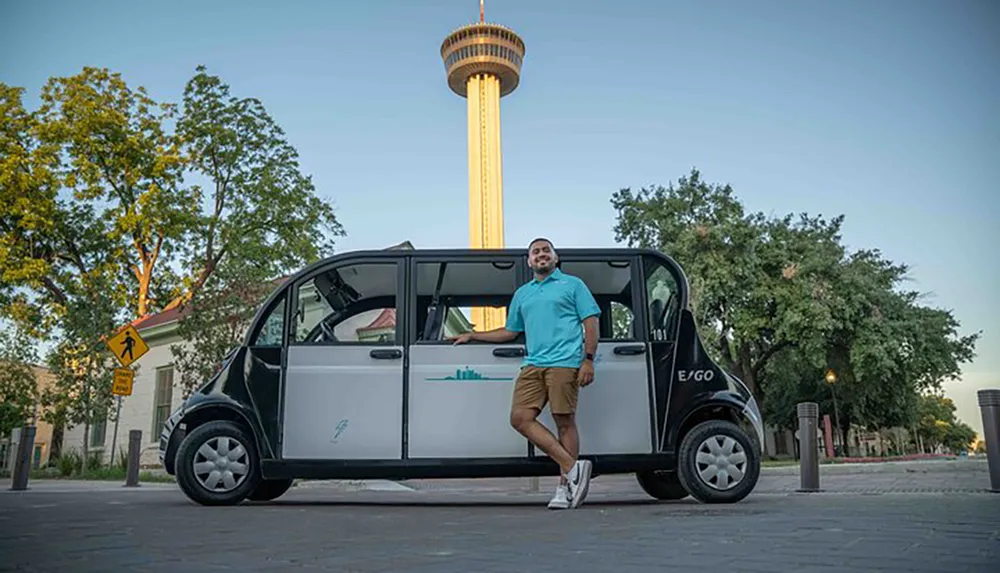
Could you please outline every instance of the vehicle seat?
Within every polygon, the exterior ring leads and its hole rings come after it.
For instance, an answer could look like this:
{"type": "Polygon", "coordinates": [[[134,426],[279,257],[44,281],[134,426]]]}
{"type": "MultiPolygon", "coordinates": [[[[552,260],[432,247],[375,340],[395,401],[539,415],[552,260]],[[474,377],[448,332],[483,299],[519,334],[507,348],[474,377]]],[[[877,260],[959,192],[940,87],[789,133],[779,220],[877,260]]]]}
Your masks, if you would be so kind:
{"type": "Polygon", "coordinates": [[[435,340],[440,340],[442,333],[445,313],[447,306],[440,304],[431,307],[432,309],[428,314],[423,334],[423,340],[428,341],[435,340]]]}
{"type": "Polygon", "coordinates": [[[654,299],[650,305],[650,329],[658,329],[663,327],[663,320],[666,309],[665,303],[659,299],[654,299]]]}

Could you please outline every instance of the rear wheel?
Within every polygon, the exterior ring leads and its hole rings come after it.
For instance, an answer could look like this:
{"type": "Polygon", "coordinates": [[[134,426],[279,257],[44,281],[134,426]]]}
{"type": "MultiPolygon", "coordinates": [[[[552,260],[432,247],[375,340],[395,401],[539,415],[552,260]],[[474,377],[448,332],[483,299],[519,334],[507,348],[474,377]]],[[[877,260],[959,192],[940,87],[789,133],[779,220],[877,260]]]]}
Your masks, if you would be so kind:
{"type": "Polygon", "coordinates": [[[190,499],[204,505],[236,505],[258,488],[260,481],[259,463],[252,436],[242,426],[230,421],[220,420],[205,423],[192,430],[185,438],[179,447],[175,465],[175,472],[179,486],[190,499]]]}
{"type": "Polygon", "coordinates": [[[656,499],[663,500],[680,500],[690,495],[681,482],[678,476],[677,472],[653,471],[636,472],[636,477],[639,484],[646,493],[656,499]]]}
{"type": "Polygon", "coordinates": [[[692,428],[683,438],[678,455],[678,475],[683,486],[697,499],[705,503],[732,503],[740,501],[750,493],[755,486],[760,473],[760,457],[756,443],[737,424],[722,420],[708,420],[692,428]]]}
{"type": "Polygon", "coordinates": [[[274,479],[272,480],[262,480],[256,489],[248,495],[248,499],[254,501],[270,501],[276,499],[285,493],[293,484],[293,479],[274,479]]]}

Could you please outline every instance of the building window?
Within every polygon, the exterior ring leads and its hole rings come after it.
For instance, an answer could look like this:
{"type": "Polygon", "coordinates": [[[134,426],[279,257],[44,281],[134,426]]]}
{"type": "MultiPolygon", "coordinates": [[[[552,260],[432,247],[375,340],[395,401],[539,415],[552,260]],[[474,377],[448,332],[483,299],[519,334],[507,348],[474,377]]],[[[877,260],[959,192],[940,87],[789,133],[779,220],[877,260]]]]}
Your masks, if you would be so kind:
{"type": "Polygon", "coordinates": [[[89,446],[93,448],[103,447],[106,439],[106,432],[107,420],[106,419],[93,423],[92,424],[89,430],[89,446]]]}
{"type": "Polygon", "coordinates": [[[152,430],[150,435],[151,441],[155,441],[159,440],[160,433],[170,414],[171,410],[174,371],[172,366],[167,366],[156,370],[156,377],[154,393],[153,422],[152,430]]]}

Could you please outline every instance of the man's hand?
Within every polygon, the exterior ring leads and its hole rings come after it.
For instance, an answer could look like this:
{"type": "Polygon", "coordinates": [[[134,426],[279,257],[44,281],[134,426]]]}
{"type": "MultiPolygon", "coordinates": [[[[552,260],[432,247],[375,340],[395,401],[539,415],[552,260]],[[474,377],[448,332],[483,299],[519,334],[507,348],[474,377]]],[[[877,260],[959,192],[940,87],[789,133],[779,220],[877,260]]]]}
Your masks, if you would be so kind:
{"type": "Polygon", "coordinates": [[[456,345],[468,343],[472,340],[473,332],[468,332],[457,336],[449,337],[446,339],[452,341],[456,345]]]}
{"type": "Polygon", "coordinates": [[[577,380],[580,386],[584,387],[592,383],[594,376],[594,368],[592,362],[586,359],[581,365],[578,371],[577,380]]]}

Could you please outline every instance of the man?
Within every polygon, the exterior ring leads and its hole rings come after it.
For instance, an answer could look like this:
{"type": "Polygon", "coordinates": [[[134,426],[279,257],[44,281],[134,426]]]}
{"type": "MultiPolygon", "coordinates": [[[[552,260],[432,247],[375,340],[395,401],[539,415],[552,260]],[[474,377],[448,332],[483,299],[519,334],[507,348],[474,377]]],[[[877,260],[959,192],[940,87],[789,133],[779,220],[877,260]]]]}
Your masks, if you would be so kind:
{"type": "Polygon", "coordinates": [[[539,238],[529,244],[528,262],[534,273],[534,279],[518,288],[513,297],[505,327],[491,331],[466,333],[451,339],[458,345],[472,340],[496,343],[510,342],[524,332],[527,352],[514,388],[510,420],[513,427],[558,464],[561,470],[560,484],[548,507],[552,509],[577,508],[587,495],[592,466],[590,460],[578,460],[579,440],[575,419],[579,387],[590,385],[594,376],[593,358],[597,348],[599,307],[583,281],[576,277],[562,273],[558,266],[558,256],[550,240],[539,238]],[[537,418],[548,402],[559,434],[558,440],[537,418]]]}

